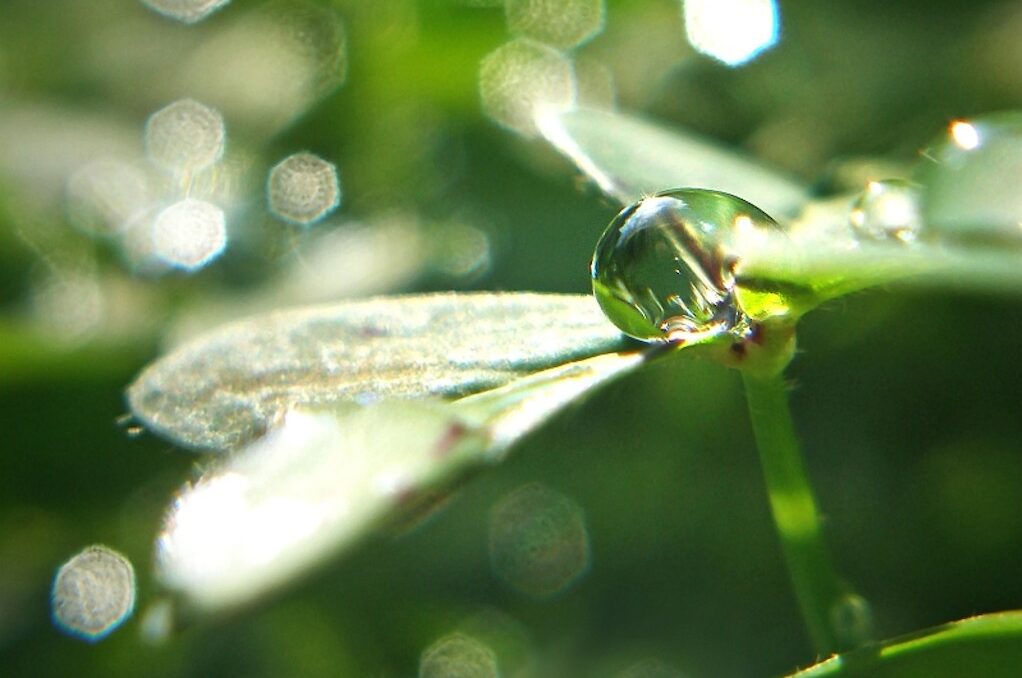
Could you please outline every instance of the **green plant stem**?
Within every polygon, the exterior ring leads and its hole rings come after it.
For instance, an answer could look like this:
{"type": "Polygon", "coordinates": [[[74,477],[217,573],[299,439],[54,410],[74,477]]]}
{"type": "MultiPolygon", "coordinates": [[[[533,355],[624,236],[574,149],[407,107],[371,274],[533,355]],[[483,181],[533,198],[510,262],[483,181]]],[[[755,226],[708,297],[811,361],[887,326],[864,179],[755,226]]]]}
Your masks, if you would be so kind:
{"type": "Polygon", "coordinates": [[[839,650],[842,644],[834,627],[832,610],[848,589],[834,569],[823,539],[820,516],[795,434],[782,373],[767,375],[743,373],[750,416],[765,478],[773,517],[779,534],[784,556],[796,596],[816,651],[824,656],[839,650]]]}

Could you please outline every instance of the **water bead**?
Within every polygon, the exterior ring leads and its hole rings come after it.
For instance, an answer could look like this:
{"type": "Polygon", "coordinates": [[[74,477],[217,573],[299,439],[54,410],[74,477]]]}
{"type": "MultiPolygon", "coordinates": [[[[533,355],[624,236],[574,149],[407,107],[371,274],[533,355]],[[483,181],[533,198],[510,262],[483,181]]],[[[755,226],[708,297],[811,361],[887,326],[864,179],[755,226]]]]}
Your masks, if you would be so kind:
{"type": "Polygon", "coordinates": [[[890,179],[879,181],[871,181],[855,202],[849,215],[849,221],[857,238],[861,240],[875,240],[879,241],[892,240],[904,243],[914,242],[920,234],[922,223],[920,211],[920,188],[915,184],[901,179],[890,179]]]}
{"type": "Polygon", "coordinates": [[[625,333],[642,341],[696,341],[727,333],[741,335],[748,329],[750,314],[759,317],[783,311],[783,300],[773,293],[737,287],[735,272],[738,261],[734,251],[735,240],[759,233],[765,235],[780,228],[773,219],[754,205],[727,193],[701,189],[676,189],[647,197],[625,208],[613,219],[597,244],[591,268],[594,294],[607,317],[625,333]]]}
{"type": "Polygon", "coordinates": [[[998,113],[972,119],[953,121],[944,134],[926,152],[917,177],[922,185],[922,217],[928,231],[938,237],[985,244],[1022,243],[1022,130],[1022,113],[998,113]]]}

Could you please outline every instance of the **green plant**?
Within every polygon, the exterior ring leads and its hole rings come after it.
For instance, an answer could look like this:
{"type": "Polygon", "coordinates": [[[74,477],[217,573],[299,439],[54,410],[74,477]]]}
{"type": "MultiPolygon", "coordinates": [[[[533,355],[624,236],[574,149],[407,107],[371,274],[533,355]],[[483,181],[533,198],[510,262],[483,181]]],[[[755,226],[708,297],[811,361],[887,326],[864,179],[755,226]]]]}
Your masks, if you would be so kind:
{"type": "MultiPolygon", "coordinates": [[[[620,115],[582,109],[546,117],[546,136],[563,143],[575,160],[612,186],[610,192],[631,198],[644,195],[648,185],[696,184],[692,174],[725,162],[732,185],[763,186],[776,209],[809,214],[789,230],[738,223],[754,207],[737,200],[735,210],[717,205],[735,200],[725,193],[683,191],[652,199],[695,205],[693,218],[638,208],[635,219],[666,220],[670,230],[688,218],[722,221],[705,241],[667,238],[668,248],[692,249],[693,266],[722,266],[730,276],[725,290],[699,292],[673,313],[682,315],[704,303],[733,304],[738,316],[694,310],[695,325],[659,318],[648,329],[635,313],[651,289],[614,286],[633,268],[650,264],[605,235],[603,267],[620,255],[625,261],[604,276],[600,304],[622,328],[652,342],[644,346],[621,337],[586,297],[525,294],[460,294],[381,299],[273,314],[234,324],[189,343],[147,369],[128,392],[134,413],[148,426],[189,447],[236,451],[176,498],[160,539],[157,568],[162,582],[179,596],[181,618],[245,604],[332,554],[357,544],[368,532],[420,508],[473,469],[501,459],[511,444],[596,386],[647,363],[692,350],[741,371],[772,510],[795,593],[817,656],[863,647],[808,671],[805,675],[933,675],[939,666],[967,666],[977,651],[993,666],[1016,666],[1022,652],[1022,613],[997,614],[884,645],[873,644],[869,604],[837,573],[824,542],[824,531],[789,413],[783,371],[791,357],[797,320],[822,302],[864,287],[901,280],[1015,287],[1020,282],[1015,251],[930,239],[924,230],[912,245],[871,233],[860,235],[829,219],[854,209],[850,199],[819,213],[798,204],[801,188],[775,189],[785,181],[699,145],[620,115]],[[249,555],[254,538],[262,545],[257,558],[249,555]],[[310,522],[296,537],[295,519],[310,522]],[[672,153],[675,143],[687,143],[686,153],[672,153]]],[[[680,286],[712,274],[679,271],[672,279],[680,286]]],[[[652,265],[676,266],[662,251],[652,265]]]]}
{"type": "MultiPolygon", "coordinates": [[[[636,0],[507,1],[504,10],[485,0],[270,0],[263,2],[53,0],[5,4],[0,22],[0,392],[6,435],[0,466],[0,650],[6,675],[249,675],[442,675],[452,667],[507,676],[763,675],[785,673],[843,649],[809,675],[1012,675],[1017,664],[1018,614],[989,612],[1022,607],[1016,568],[1022,555],[1022,462],[1017,453],[1019,126],[1015,114],[973,115],[1018,107],[1017,10],[1002,3],[780,3],[780,42],[710,60],[686,29],[723,2],[636,0]],[[585,291],[591,247],[617,208],[667,188],[691,198],[694,187],[738,195],[755,207],[717,213],[679,267],[699,283],[675,293],[692,314],[633,318],[617,330],[585,291]],[[137,421],[125,417],[124,388],[154,355],[201,333],[201,338],[147,368],[130,391],[137,421]],[[885,645],[871,642],[966,616],[970,619],[885,645]],[[78,569],[99,551],[134,564],[78,569]],[[262,316],[268,310],[363,296],[367,299],[262,316]],[[535,118],[535,102],[588,105],[535,118]],[[90,580],[111,584],[66,601],[90,580]],[[136,598],[139,615],[114,634],[136,598]],[[436,293],[452,289],[545,291],[436,293]]],[[[598,298],[614,318],[641,298],[605,285],[598,298]]],[[[678,283],[670,267],[649,277],[678,283]]]]}

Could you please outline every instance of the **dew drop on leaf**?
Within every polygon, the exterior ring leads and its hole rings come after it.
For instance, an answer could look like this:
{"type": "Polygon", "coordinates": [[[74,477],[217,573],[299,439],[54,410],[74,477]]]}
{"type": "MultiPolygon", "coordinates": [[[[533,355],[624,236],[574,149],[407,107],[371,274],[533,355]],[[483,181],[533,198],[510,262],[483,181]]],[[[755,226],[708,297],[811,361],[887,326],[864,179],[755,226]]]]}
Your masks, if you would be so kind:
{"type": "Polygon", "coordinates": [[[735,196],[722,192],[700,189],[675,189],[645,198],[625,208],[612,221],[597,244],[591,270],[595,296],[607,317],[628,335],[644,341],[698,341],[729,332],[740,336],[747,330],[749,317],[760,317],[785,312],[779,295],[740,289],[735,280],[738,261],[735,251],[737,242],[749,242],[780,229],[776,222],[759,208],[735,196]]]}
{"type": "Polygon", "coordinates": [[[920,233],[921,225],[919,186],[898,178],[878,181],[871,181],[863,192],[856,200],[849,215],[849,220],[856,237],[861,240],[893,241],[905,243],[915,242],[920,233]]]}
{"type": "Polygon", "coordinates": [[[1021,243],[1022,236],[1022,193],[1019,189],[1019,177],[1022,173],[1022,113],[999,113],[951,123],[944,134],[924,153],[925,160],[917,174],[922,186],[922,217],[932,234],[941,238],[980,244],[1021,243]]]}

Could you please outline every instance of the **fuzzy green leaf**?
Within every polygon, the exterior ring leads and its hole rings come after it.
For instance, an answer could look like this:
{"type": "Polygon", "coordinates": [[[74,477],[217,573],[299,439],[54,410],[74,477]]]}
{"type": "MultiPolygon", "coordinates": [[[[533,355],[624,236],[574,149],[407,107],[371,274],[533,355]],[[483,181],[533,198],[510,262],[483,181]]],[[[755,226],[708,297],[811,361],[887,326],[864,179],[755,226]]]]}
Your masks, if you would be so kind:
{"type": "Polygon", "coordinates": [[[192,342],[147,369],[128,393],[136,414],[162,433],[192,445],[223,446],[269,432],[213,463],[197,481],[183,488],[168,511],[157,549],[157,574],[163,585],[186,601],[185,609],[207,612],[243,605],[290,581],[333,555],[354,547],[381,526],[398,522],[431,504],[471,470],[499,460],[513,443],[601,384],[671,349],[666,345],[635,347],[604,319],[591,297],[529,294],[452,294],[371,300],[275,314],[234,324],[192,342]],[[237,408],[256,414],[248,418],[231,416],[237,408]]]}
{"type": "Polygon", "coordinates": [[[644,195],[675,187],[706,188],[728,192],[745,198],[775,216],[795,213],[807,198],[806,188],[779,172],[769,169],[691,133],[665,129],[625,114],[595,109],[575,109],[545,114],[540,121],[540,129],[546,139],[600,186],[603,191],[625,203],[630,203],[644,195]]]}
{"type": "Polygon", "coordinates": [[[628,344],[619,331],[605,318],[591,296],[510,294],[444,294],[376,299],[276,312],[231,324],[193,340],[147,368],[127,391],[132,413],[148,427],[187,447],[212,450],[232,450],[263,435],[291,408],[324,406],[349,401],[365,404],[381,400],[435,397],[452,398],[499,387],[521,376],[578,359],[625,348],[628,344]]]}

